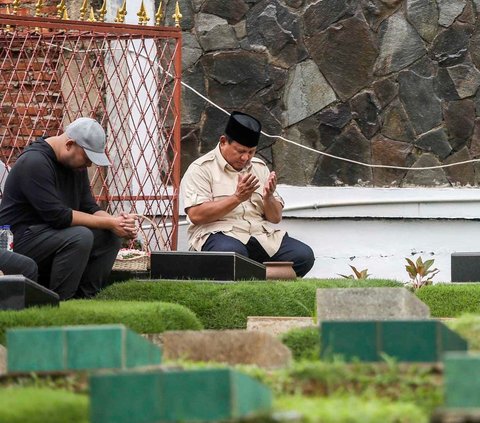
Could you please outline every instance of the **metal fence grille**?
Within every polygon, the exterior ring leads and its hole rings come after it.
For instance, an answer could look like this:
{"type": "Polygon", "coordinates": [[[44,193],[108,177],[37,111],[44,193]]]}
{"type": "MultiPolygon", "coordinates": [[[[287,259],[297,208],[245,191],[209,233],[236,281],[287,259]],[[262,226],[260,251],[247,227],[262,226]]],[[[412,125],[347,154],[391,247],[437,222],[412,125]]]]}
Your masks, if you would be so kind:
{"type": "Polygon", "coordinates": [[[107,153],[112,163],[111,168],[90,168],[91,186],[97,200],[109,213],[116,214],[123,210],[149,216],[158,222],[158,228],[145,231],[148,244],[152,250],[177,248],[178,196],[180,173],[180,90],[181,68],[181,34],[180,29],[104,23],[94,23],[23,17],[0,15],[0,158],[7,169],[0,173],[0,185],[23,148],[39,136],[49,137],[61,133],[66,125],[80,116],[94,117],[103,125],[107,134],[107,153]]]}

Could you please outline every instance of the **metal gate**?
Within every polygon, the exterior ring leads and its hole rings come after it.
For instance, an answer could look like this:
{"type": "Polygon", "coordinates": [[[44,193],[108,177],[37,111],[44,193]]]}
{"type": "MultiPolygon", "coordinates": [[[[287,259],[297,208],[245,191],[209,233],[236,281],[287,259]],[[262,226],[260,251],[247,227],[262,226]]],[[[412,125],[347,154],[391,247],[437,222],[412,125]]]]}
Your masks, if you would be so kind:
{"type": "Polygon", "coordinates": [[[148,216],[158,222],[158,229],[146,229],[146,241],[152,250],[177,249],[178,197],[180,177],[180,121],[181,29],[93,22],[65,21],[54,19],[0,15],[0,158],[6,168],[0,175],[1,187],[6,174],[24,147],[38,136],[53,136],[63,132],[64,126],[82,115],[97,119],[105,128],[107,135],[107,153],[112,163],[110,168],[91,168],[90,176],[93,192],[104,209],[113,214],[125,211],[148,216]]]}

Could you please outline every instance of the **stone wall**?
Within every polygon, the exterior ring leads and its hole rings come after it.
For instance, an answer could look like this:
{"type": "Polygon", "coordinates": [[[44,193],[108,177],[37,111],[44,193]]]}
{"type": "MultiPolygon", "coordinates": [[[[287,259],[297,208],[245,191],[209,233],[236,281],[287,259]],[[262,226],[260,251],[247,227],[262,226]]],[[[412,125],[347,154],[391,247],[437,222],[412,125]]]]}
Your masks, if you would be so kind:
{"type": "MultiPolygon", "coordinates": [[[[237,109],[252,113],[263,121],[265,131],[271,134],[280,134],[299,143],[328,153],[368,163],[412,167],[425,167],[468,160],[480,156],[480,18],[480,0],[181,0],[183,39],[183,81],[229,111],[237,109]]],[[[426,171],[374,169],[336,160],[307,151],[293,145],[263,137],[259,149],[260,155],[278,172],[281,183],[296,185],[432,186],[479,185],[480,165],[468,164],[426,171]]],[[[215,145],[226,121],[226,116],[185,88],[183,96],[182,168],[215,145]]],[[[166,23],[171,25],[174,0],[167,2],[166,23]]]]}

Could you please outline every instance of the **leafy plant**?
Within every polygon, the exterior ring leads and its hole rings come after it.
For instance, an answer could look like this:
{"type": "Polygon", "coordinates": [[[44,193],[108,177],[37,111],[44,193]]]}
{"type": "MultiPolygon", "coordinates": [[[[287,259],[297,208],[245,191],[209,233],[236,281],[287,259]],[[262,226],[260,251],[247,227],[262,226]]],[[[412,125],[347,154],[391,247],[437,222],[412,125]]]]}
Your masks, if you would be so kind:
{"type": "Polygon", "coordinates": [[[411,280],[410,282],[415,290],[423,286],[432,284],[432,279],[439,271],[437,268],[431,269],[435,259],[426,260],[424,263],[420,255],[414,263],[410,258],[406,258],[407,263],[408,263],[405,267],[408,274],[411,280]]]}
{"type": "Polygon", "coordinates": [[[357,268],[351,265],[350,266],[353,271],[354,273],[355,274],[348,275],[338,274],[344,278],[349,279],[354,279],[363,280],[367,279],[370,274],[368,274],[368,269],[364,269],[360,271],[356,269],[357,268]]]}

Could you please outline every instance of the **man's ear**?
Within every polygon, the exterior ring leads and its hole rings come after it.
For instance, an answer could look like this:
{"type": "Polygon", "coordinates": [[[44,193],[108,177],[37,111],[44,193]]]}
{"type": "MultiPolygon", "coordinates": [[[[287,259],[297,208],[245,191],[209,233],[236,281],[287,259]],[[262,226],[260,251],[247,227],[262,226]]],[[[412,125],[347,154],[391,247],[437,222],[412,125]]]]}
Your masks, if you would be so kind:
{"type": "Polygon", "coordinates": [[[219,141],[221,145],[225,145],[228,142],[226,137],[224,136],[226,135],[221,135],[219,141]]]}
{"type": "Polygon", "coordinates": [[[76,142],[72,139],[67,139],[66,144],[65,143],[67,150],[71,150],[70,149],[75,143],[76,142]]]}

